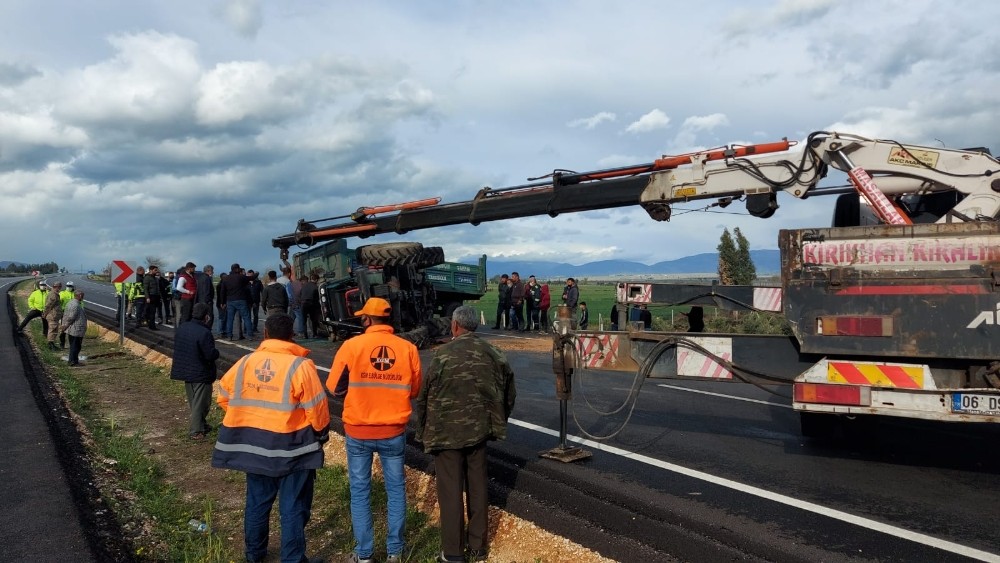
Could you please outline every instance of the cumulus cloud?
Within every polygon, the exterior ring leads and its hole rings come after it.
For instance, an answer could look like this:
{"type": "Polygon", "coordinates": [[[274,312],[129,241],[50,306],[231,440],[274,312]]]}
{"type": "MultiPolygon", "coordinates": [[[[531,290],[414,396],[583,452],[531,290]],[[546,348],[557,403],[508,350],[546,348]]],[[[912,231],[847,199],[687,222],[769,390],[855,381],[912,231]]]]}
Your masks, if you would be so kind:
{"type": "Polygon", "coordinates": [[[254,38],[262,26],[263,20],[261,6],[259,0],[225,0],[219,9],[220,14],[225,22],[239,35],[248,38],[254,38]]]}
{"type": "Polygon", "coordinates": [[[664,112],[658,109],[654,109],[631,123],[626,127],[625,131],[629,133],[644,133],[669,128],[670,118],[664,112]]]}
{"type": "Polygon", "coordinates": [[[672,143],[672,148],[679,152],[687,152],[701,147],[697,145],[697,140],[700,133],[713,131],[716,128],[729,125],[729,120],[725,114],[718,113],[701,116],[691,116],[685,119],[672,143]]]}
{"type": "Polygon", "coordinates": [[[195,113],[199,123],[210,125],[225,124],[251,118],[271,120],[275,117],[287,115],[302,107],[301,92],[283,81],[280,71],[265,63],[253,61],[238,61],[220,64],[200,78],[197,86],[198,98],[195,104],[195,113]]]}
{"type": "Polygon", "coordinates": [[[616,113],[603,111],[589,117],[581,118],[569,121],[566,125],[571,128],[577,128],[581,127],[588,130],[592,130],[600,124],[604,122],[612,122],[616,120],[616,113]]]}
{"type": "Polygon", "coordinates": [[[176,35],[148,31],[139,33],[110,36],[107,41],[117,50],[112,58],[72,72],[62,81],[55,101],[56,113],[59,118],[78,125],[121,124],[129,121],[135,124],[167,123],[174,122],[180,117],[189,121],[187,115],[197,90],[196,86],[202,72],[195,42],[176,35]]]}

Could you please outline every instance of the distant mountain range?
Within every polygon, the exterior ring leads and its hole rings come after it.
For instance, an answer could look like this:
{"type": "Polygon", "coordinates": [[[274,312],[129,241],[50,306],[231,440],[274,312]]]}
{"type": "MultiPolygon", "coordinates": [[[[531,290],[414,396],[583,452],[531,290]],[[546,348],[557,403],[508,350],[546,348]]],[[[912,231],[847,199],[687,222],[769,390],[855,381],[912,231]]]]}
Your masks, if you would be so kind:
{"type": "MultiPolygon", "coordinates": [[[[718,271],[718,253],[704,253],[648,265],[638,262],[619,260],[605,260],[576,265],[554,262],[506,260],[487,260],[488,277],[518,271],[523,277],[531,275],[549,279],[571,277],[579,278],[601,276],[712,273],[718,271]]],[[[776,249],[767,250],[751,250],[751,257],[755,265],[758,275],[777,274],[780,270],[780,251],[776,249]]]]}
{"type": "Polygon", "coordinates": [[[6,269],[9,265],[13,264],[21,266],[25,265],[24,264],[19,262],[11,261],[0,261],[0,269],[6,269]]]}

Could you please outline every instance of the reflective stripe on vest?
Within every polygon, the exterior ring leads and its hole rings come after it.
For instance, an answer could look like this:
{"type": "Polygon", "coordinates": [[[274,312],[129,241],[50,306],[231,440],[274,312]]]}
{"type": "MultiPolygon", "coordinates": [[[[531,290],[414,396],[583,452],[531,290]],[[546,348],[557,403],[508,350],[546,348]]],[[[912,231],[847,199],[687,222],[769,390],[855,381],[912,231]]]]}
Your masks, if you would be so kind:
{"type": "Polygon", "coordinates": [[[280,402],[269,401],[258,399],[243,399],[242,394],[243,385],[245,374],[245,365],[250,355],[248,355],[243,357],[240,363],[234,383],[233,396],[229,402],[230,406],[255,407],[285,412],[290,412],[300,408],[308,408],[314,406],[321,400],[322,396],[315,397],[304,403],[290,404],[290,398],[292,376],[306,358],[298,357],[292,362],[286,374],[282,389],[280,402]]]}
{"type": "Polygon", "coordinates": [[[274,450],[246,444],[233,444],[217,442],[214,448],[221,451],[247,453],[264,457],[275,458],[294,458],[310,452],[321,450],[320,442],[314,442],[294,450],[274,450]]]}
{"type": "Polygon", "coordinates": [[[401,390],[405,390],[409,393],[412,385],[406,384],[383,383],[373,382],[349,382],[349,388],[358,387],[378,387],[401,390]]]}

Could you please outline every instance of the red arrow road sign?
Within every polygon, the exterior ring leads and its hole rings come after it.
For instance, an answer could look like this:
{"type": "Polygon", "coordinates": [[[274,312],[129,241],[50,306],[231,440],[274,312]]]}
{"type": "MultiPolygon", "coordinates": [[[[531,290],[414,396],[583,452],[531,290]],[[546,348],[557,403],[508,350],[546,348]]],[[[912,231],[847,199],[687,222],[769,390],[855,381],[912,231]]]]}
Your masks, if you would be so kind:
{"type": "Polygon", "coordinates": [[[111,283],[120,283],[128,281],[135,273],[136,266],[123,260],[113,260],[111,266],[111,283]]]}

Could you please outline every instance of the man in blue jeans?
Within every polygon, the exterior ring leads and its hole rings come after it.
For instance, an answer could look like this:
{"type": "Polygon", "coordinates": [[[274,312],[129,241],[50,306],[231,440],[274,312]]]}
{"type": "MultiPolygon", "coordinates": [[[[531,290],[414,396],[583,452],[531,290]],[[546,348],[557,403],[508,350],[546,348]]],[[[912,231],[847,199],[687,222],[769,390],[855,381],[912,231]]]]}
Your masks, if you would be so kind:
{"type": "Polygon", "coordinates": [[[234,263],[229,274],[220,282],[220,290],[219,301],[225,308],[226,320],[222,328],[222,337],[231,339],[234,331],[233,323],[238,312],[242,322],[244,336],[248,338],[255,338],[255,332],[250,319],[248,303],[250,296],[249,278],[243,273],[239,263],[234,263]]]}
{"type": "Polygon", "coordinates": [[[394,335],[390,322],[391,306],[385,299],[370,297],[359,313],[366,332],[349,339],[342,344],[334,359],[326,387],[335,395],[344,397],[343,419],[351,499],[352,526],[357,546],[351,557],[352,562],[369,563],[374,556],[374,530],[370,501],[371,473],[374,453],[379,454],[387,497],[387,563],[399,563],[404,549],[406,502],[404,469],[405,429],[412,410],[411,401],[419,393],[421,382],[421,367],[417,349],[412,343],[394,335]]]}
{"type": "Polygon", "coordinates": [[[274,501],[278,499],[281,530],[281,563],[303,563],[316,561],[305,556],[306,546],[305,527],[310,518],[316,470],[324,465],[323,443],[328,439],[330,418],[326,394],[313,362],[305,357],[310,351],[293,342],[293,318],[281,313],[267,317],[264,328],[265,339],[255,351],[245,356],[230,368],[218,383],[218,403],[225,413],[212,457],[212,467],[246,472],[246,496],[244,518],[245,557],[247,562],[261,563],[267,559],[270,514],[274,501]]]}

